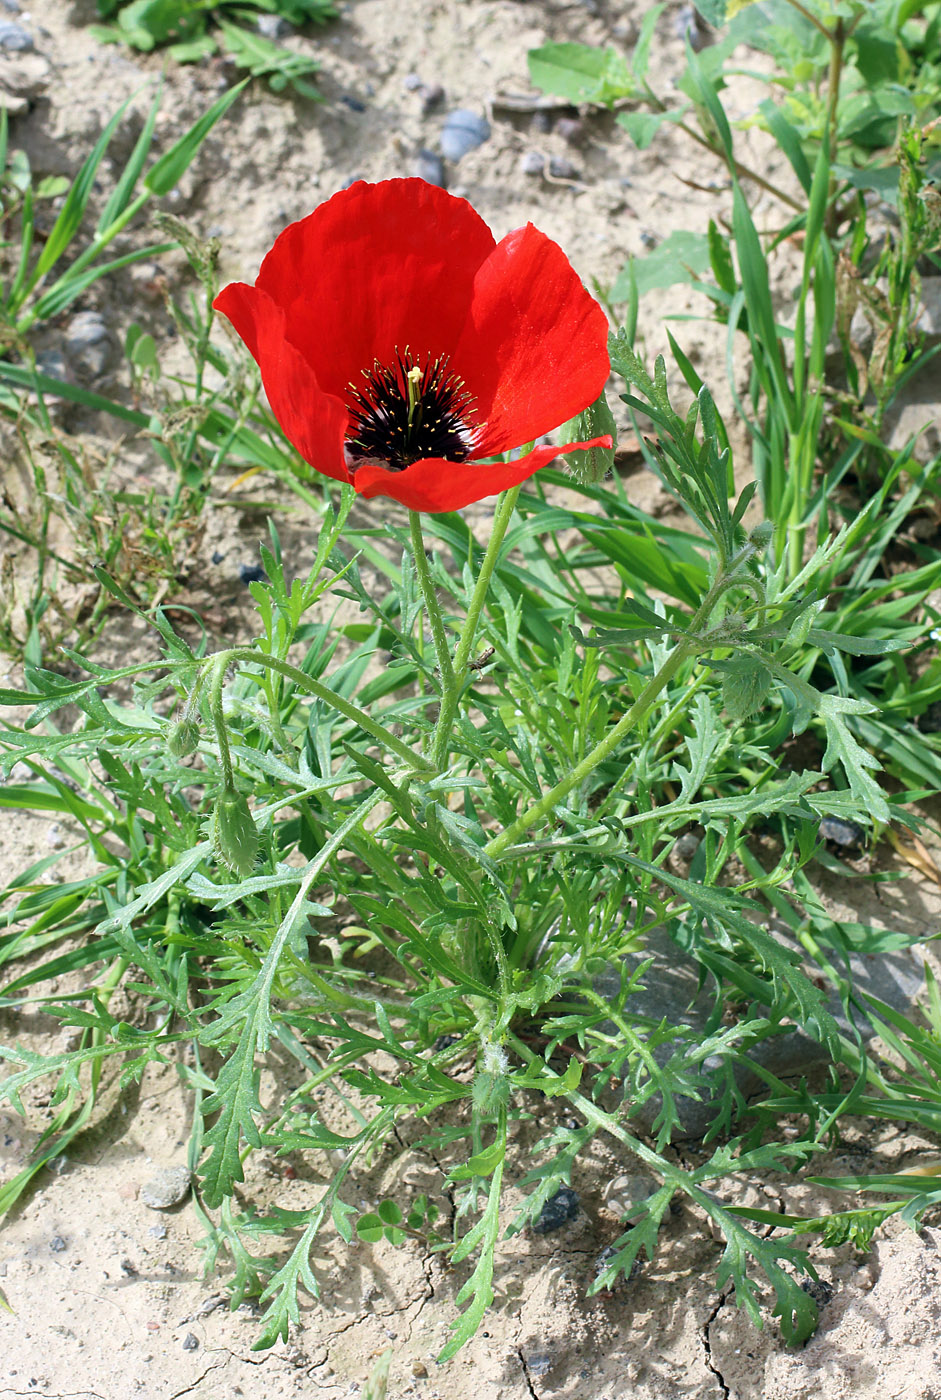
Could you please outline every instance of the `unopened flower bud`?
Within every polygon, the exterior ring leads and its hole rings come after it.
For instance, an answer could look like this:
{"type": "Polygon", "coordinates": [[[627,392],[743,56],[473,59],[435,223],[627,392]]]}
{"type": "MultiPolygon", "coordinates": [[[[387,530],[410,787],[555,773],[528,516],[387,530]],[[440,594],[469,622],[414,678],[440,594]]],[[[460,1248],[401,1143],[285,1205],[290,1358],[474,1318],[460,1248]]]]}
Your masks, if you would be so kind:
{"type": "Polygon", "coordinates": [[[232,789],[226,789],[216,799],[210,820],[209,833],[214,856],[241,878],[246,878],[254,869],[258,851],[258,835],[246,798],[232,789]]]}
{"type": "Polygon", "coordinates": [[[577,482],[582,485],[598,484],[612,470],[617,440],[617,427],[603,390],[599,397],[560,430],[564,441],[572,442],[585,441],[608,435],[611,439],[611,447],[595,446],[565,454],[565,460],[577,482]]]}
{"type": "Polygon", "coordinates": [[[200,731],[198,723],[192,719],[182,719],[173,723],[169,730],[167,742],[170,753],[175,757],[180,758],[187,756],[196,750],[198,744],[200,731]]]}

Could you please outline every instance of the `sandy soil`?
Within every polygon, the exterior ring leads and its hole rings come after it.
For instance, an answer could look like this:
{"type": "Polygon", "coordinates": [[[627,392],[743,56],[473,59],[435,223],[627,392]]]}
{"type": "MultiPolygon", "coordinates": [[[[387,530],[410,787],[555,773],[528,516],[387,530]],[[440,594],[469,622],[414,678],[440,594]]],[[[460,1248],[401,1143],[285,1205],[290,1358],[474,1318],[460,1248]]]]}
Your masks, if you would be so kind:
{"type": "MultiPolygon", "coordinates": [[[[720,1246],[689,1209],[668,1219],[658,1259],[612,1296],[584,1297],[598,1254],[620,1231],[605,1203],[605,1186],[628,1165],[600,1146],[575,1181],[582,1207],[574,1221],[550,1236],[519,1235],[500,1247],[494,1308],[477,1337],[449,1366],[436,1366],[464,1274],[412,1245],[349,1249],[326,1237],[321,1261],[322,1299],[307,1303],[289,1344],[253,1354],[253,1308],[228,1312],[223,1277],[203,1279],[199,1223],[187,1202],[166,1212],[148,1208],[139,1193],[158,1168],[183,1163],[192,1104],[174,1069],[148,1073],[138,1088],[106,1091],[93,1125],[56,1169],[43,1174],[0,1235],[0,1283],[16,1313],[0,1316],[0,1398],[30,1395],[55,1400],[178,1400],[276,1400],[301,1394],[332,1400],[359,1392],[378,1355],[393,1347],[390,1396],[443,1400],[623,1400],[803,1400],[812,1396],[928,1400],[941,1396],[937,1347],[938,1231],[889,1230],[869,1257],[846,1250],[817,1252],[818,1267],[835,1291],[816,1338],[800,1353],[785,1350],[772,1320],[760,1334],[713,1283],[720,1246]]],[[[574,146],[536,117],[500,106],[498,94],[527,92],[526,50],[551,38],[627,44],[645,5],[526,3],[522,0],[359,0],[320,36],[288,40],[322,58],[321,107],[253,87],[206,144],[200,160],[167,202],[203,232],[222,238],[224,274],[249,281],[279,229],[356,176],[374,179],[414,173],[420,149],[435,149],[445,112],[463,106],[489,115],[492,137],[450,170],[450,188],[469,197],[498,236],[530,219],[562,244],[585,279],[609,286],[626,259],[678,227],[701,228],[722,206],[718,167],[690,151],[670,127],[650,151],[638,153],[608,117],[592,118],[574,146]],[[521,158],[533,150],[572,161],[578,176],[554,181],[521,173],[521,158]],[[425,115],[416,79],[444,86],[443,104],[425,115]]],[[[39,0],[18,16],[46,64],[45,86],[11,128],[39,173],[72,173],[122,99],[141,112],[162,60],[99,45],[83,26],[94,17],[92,0],[39,0]]],[[[251,616],[236,570],[253,556],[264,527],[256,513],[221,511],[209,516],[192,602],[213,602],[228,637],[251,635],[251,616]],[[214,575],[204,560],[215,550],[224,560],[214,575]]],[[[839,915],[936,934],[941,899],[927,882],[911,877],[890,886],[853,885],[825,891],[839,915]]],[[[938,1146],[908,1131],[855,1124],[820,1171],[887,1170],[931,1158],[938,1146]]],[[[240,1196],[247,1202],[303,1208],[320,1194],[322,1163],[255,1161],[240,1196]]],[[[216,63],[167,72],[160,131],[170,139],[199,115],[228,80],[216,63]]],[[[380,1199],[396,1179],[442,1200],[442,1173],[433,1158],[402,1143],[405,1159],[385,1157],[354,1181],[365,1207],[380,1199]]],[[[117,340],[132,318],[165,339],[168,325],[141,278],[128,275],[97,291],[86,304],[104,310],[117,340]]],[[[0,1110],[0,1160],[11,1175],[22,1165],[51,1108],[37,1089],[26,1121],[0,1110]]],[[[50,822],[27,816],[0,828],[0,862],[18,869],[49,850],[50,822]]],[[[754,1205],[828,1208],[828,1196],[784,1177],[743,1186],[734,1199],[754,1205]]],[[[680,288],[649,298],[641,310],[641,343],[649,359],[667,348],[664,317],[693,309],[691,294],[680,288]]],[[[674,4],[660,22],[651,73],[664,92],[682,65],[674,4]]],[[[62,1030],[38,1016],[24,1016],[1,1032],[36,1047],[62,1044],[62,1030]]],[[[718,344],[712,329],[686,321],[680,337],[694,363],[714,371],[718,344]]],[[[640,504],[666,509],[658,484],[639,473],[630,481],[640,504]]],[[[285,526],[285,551],[302,559],[307,548],[303,520],[285,526]]],[[[731,94],[732,109],[744,114],[755,95],[745,82],[731,94]]],[[[766,173],[774,173],[757,137],[749,137],[766,173]]],[[[140,470],[140,455],[128,448],[129,470],[140,470]]]]}

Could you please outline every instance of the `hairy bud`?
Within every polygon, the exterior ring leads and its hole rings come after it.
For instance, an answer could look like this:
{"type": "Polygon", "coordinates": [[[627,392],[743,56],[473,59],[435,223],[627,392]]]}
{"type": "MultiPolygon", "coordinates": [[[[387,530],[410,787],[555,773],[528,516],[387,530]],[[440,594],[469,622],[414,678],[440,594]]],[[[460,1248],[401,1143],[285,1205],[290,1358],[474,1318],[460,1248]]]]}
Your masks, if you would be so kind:
{"type": "Polygon", "coordinates": [[[215,857],[241,878],[246,878],[254,869],[258,851],[258,835],[246,798],[232,789],[225,789],[215,802],[209,824],[209,835],[215,857]]]}

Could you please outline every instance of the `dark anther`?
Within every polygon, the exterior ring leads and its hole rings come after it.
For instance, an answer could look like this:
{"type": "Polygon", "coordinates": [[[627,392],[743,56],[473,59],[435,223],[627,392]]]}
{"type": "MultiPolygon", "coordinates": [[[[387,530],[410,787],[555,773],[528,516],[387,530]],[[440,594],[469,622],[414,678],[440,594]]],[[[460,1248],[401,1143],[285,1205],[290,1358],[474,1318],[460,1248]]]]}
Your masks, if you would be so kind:
{"type": "Polygon", "coordinates": [[[384,366],[376,362],[371,371],[363,371],[364,384],[360,387],[350,384],[348,404],[351,418],[347,442],[351,470],[366,460],[378,460],[390,470],[400,471],[422,458],[437,457],[458,462],[468,459],[474,447],[473,397],[465,388],[462,380],[449,369],[449,356],[439,356],[420,370],[409,350],[396,354],[394,365],[384,366]]]}

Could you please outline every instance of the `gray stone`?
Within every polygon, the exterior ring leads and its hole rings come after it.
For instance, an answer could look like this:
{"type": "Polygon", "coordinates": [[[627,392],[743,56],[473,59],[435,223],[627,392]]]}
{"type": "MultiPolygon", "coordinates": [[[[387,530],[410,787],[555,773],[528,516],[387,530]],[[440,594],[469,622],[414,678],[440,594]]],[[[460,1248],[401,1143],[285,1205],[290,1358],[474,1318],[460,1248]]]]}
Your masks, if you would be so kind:
{"type": "Polygon", "coordinates": [[[0,48],[16,52],[26,52],[34,49],[34,41],[32,35],[20,25],[8,20],[0,20],[0,48]]]}
{"type": "Polygon", "coordinates": [[[641,1204],[658,1189],[658,1183],[651,1177],[641,1174],[634,1175],[620,1174],[609,1181],[604,1189],[603,1196],[606,1207],[621,1220],[633,1225],[639,1221],[645,1213],[641,1204]]]}
{"type": "Polygon", "coordinates": [[[37,369],[46,376],[66,382],[72,381],[65,355],[59,349],[46,349],[39,352],[36,356],[37,369]]]}
{"type": "Polygon", "coordinates": [[[826,816],[821,821],[819,827],[819,834],[825,840],[845,849],[860,849],[865,843],[865,832],[857,823],[832,816],[826,816]]]}
{"type": "MultiPolygon", "coordinates": [[[[623,960],[629,973],[650,956],[655,960],[642,978],[643,988],[628,999],[627,1011],[657,1024],[693,1029],[691,1040],[672,1040],[656,1047],[652,1053],[661,1066],[686,1044],[693,1048],[714,1012],[713,988],[698,985],[702,966],[661,928],[648,934],[642,952],[627,954],[623,960]]],[[[849,954],[850,974],[857,994],[873,996],[907,1014],[923,985],[923,956],[918,946],[870,956],[860,953],[849,954]]],[[[708,1057],[698,1068],[703,1077],[699,1100],[682,1096],[675,1097],[680,1126],[674,1130],[673,1140],[695,1140],[703,1138],[715,1119],[723,1089],[730,1073],[743,1096],[759,1092],[765,1081],[749,1063],[737,1063],[733,1050],[708,1057]]],[[[779,1076],[797,1075],[829,1060],[827,1049],[797,1027],[763,1039],[747,1051],[747,1059],[779,1076]]],[[[649,1133],[662,1107],[661,1096],[655,1093],[631,1114],[630,1123],[649,1133]]],[[[621,971],[613,966],[593,979],[595,993],[611,1001],[620,993],[621,971]]],[[[853,1034],[836,993],[828,996],[828,1008],[845,1034],[853,1034]]],[[[772,924],[770,932],[786,947],[796,947],[789,934],[772,924]]],[[[859,1031],[867,1042],[876,1035],[874,1028],[859,1017],[859,1031]]],[[[605,1023],[611,1034],[615,1032],[614,1024],[605,1023]]]]}
{"type": "Polygon", "coordinates": [[[584,140],[586,133],[585,123],[579,118],[562,116],[555,124],[555,132],[570,144],[579,145],[584,140]]]}
{"type": "Polygon", "coordinates": [[[535,1351],[527,1353],[522,1353],[522,1359],[530,1377],[539,1378],[547,1375],[552,1368],[553,1361],[549,1351],[535,1351]]]}
{"type": "Polygon", "coordinates": [[[710,36],[709,31],[700,27],[700,18],[693,4],[684,4],[675,17],[674,27],[677,37],[684,42],[688,41],[694,52],[698,52],[710,42],[710,36]]]}
{"type": "Polygon", "coordinates": [[[111,361],[114,353],[114,345],[109,331],[100,314],[93,311],[84,311],[72,317],[67,327],[65,343],[67,355],[72,367],[79,373],[87,377],[95,378],[102,374],[111,361]]]}
{"type": "Polygon", "coordinates": [[[447,177],[444,162],[436,153],[424,149],[419,151],[415,161],[413,171],[414,175],[428,183],[444,189],[447,185],[447,177]]]}
{"type": "Polygon", "coordinates": [[[541,176],[545,166],[545,159],[540,152],[532,150],[524,153],[520,160],[520,169],[523,174],[530,176],[541,176]]]}
{"type": "Polygon", "coordinates": [[[178,1166],[161,1169],[140,1189],[139,1198],[144,1205],[153,1210],[168,1210],[185,1200],[191,1188],[191,1175],[188,1167],[178,1166]]]}
{"type": "Polygon", "coordinates": [[[925,333],[928,338],[935,340],[941,337],[941,276],[922,278],[921,293],[922,309],[916,321],[916,327],[925,333]]]}
{"type": "Polygon", "coordinates": [[[580,173],[577,167],[565,157],[553,156],[549,163],[549,173],[554,179],[571,180],[579,178],[580,173]]]}
{"type": "Polygon", "coordinates": [[[473,111],[466,109],[455,109],[446,117],[440,140],[441,152],[445,158],[457,163],[467,154],[488,140],[492,131],[487,120],[473,111]]]}
{"type": "Polygon", "coordinates": [[[271,41],[276,41],[289,36],[294,33],[294,27],[282,16],[275,14],[260,14],[256,20],[255,26],[256,30],[262,37],[271,41]]]}

